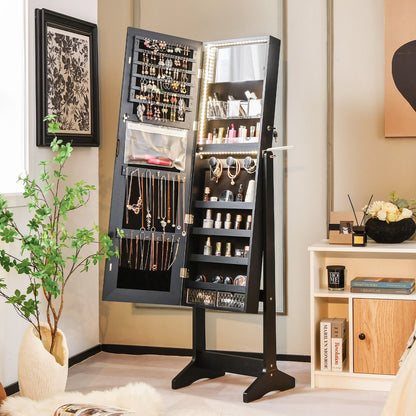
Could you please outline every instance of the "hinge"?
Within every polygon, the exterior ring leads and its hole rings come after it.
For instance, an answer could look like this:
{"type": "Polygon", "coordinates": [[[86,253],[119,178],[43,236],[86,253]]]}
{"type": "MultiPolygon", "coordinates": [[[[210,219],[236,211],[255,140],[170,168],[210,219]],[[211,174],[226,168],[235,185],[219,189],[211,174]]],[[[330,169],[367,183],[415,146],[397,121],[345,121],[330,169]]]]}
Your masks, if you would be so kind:
{"type": "Polygon", "coordinates": [[[198,121],[193,121],[193,131],[197,131],[198,129],[198,121]]]}
{"type": "Polygon", "coordinates": [[[132,60],[130,55],[128,62],[130,63],[128,64],[131,64],[131,60],[132,60]]]}
{"type": "Polygon", "coordinates": [[[179,274],[181,278],[188,278],[188,269],[186,268],[180,268],[179,274]]]}
{"type": "Polygon", "coordinates": [[[120,140],[118,139],[117,138],[116,147],[116,157],[118,157],[119,153],[120,144],[120,140]]]}
{"type": "Polygon", "coordinates": [[[110,263],[109,266],[109,270],[111,273],[112,269],[112,263],[110,263]]]}
{"type": "Polygon", "coordinates": [[[129,116],[126,112],[123,116],[123,122],[126,122],[128,120],[129,116]]]}
{"type": "Polygon", "coordinates": [[[185,217],[184,223],[187,224],[193,224],[194,222],[194,218],[193,214],[186,214],[185,217]]]}
{"type": "Polygon", "coordinates": [[[197,77],[199,80],[202,76],[202,69],[200,68],[198,70],[197,77]]]}

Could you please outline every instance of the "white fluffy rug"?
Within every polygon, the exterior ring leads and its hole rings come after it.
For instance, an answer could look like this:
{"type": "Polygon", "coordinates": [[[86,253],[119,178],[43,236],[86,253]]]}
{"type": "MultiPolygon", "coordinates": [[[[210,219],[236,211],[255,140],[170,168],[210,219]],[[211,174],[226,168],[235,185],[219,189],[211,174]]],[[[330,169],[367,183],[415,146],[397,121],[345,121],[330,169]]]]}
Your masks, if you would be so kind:
{"type": "Polygon", "coordinates": [[[84,394],[77,392],[68,392],[54,396],[52,398],[36,401],[27,398],[16,396],[8,397],[3,403],[0,408],[0,416],[52,416],[54,409],[63,404],[70,403],[81,403],[114,406],[129,409],[135,411],[128,416],[159,416],[161,409],[161,398],[154,388],[144,383],[131,383],[125,386],[102,391],[95,391],[90,393],[84,394]]]}

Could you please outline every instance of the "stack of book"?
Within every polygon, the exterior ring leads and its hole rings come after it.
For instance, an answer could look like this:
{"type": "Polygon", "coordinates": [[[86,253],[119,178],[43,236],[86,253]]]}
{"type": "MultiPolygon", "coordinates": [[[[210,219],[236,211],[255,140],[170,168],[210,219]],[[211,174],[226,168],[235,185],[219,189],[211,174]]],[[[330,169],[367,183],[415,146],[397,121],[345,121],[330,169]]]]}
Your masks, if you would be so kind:
{"type": "Polygon", "coordinates": [[[368,293],[391,294],[410,294],[414,291],[415,283],[415,279],[411,278],[393,278],[371,277],[357,277],[351,281],[351,292],[360,293],[368,293]]]}
{"type": "Polygon", "coordinates": [[[346,319],[342,318],[325,318],[320,321],[320,347],[321,367],[321,371],[342,371],[346,357],[346,319]]]}

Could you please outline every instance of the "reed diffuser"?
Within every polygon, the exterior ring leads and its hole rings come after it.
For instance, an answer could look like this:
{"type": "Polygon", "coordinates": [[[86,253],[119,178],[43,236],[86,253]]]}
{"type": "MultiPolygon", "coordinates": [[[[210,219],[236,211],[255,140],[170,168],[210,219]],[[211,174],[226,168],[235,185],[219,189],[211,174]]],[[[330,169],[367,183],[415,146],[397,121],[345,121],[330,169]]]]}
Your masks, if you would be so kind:
{"type": "MultiPolygon", "coordinates": [[[[366,215],[366,212],[363,216],[359,224],[358,220],[357,215],[351,199],[349,194],[348,193],[348,198],[353,211],[354,217],[357,225],[353,226],[352,241],[352,246],[361,247],[362,247],[366,246],[367,242],[367,235],[365,229],[365,225],[363,225],[363,222],[366,215]]],[[[372,194],[367,205],[367,210],[370,205],[373,197],[373,196],[372,194]]]]}

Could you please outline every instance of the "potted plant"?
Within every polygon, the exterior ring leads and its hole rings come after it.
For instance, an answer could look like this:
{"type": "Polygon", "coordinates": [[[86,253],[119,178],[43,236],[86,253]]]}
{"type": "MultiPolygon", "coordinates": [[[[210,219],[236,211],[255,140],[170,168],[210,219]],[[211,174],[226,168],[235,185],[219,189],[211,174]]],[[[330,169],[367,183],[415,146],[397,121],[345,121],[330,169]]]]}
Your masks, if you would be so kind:
{"type": "MultiPolygon", "coordinates": [[[[99,235],[99,244],[95,250],[86,252],[85,248],[97,242],[98,226],[94,225],[91,229],[77,228],[74,232],[67,229],[68,215],[88,203],[90,192],[96,189],[84,181],[80,181],[70,186],[65,183],[67,177],[64,173],[64,167],[73,149],[69,143],[65,144],[55,136],[50,148],[55,154],[52,161],[41,161],[42,171],[37,181],[27,176],[19,179],[23,184],[24,189],[23,196],[27,201],[29,216],[26,224],[18,225],[14,219],[13,212],[8,208],[6,200],[0,194],[0,239],[2,243],[0,253],[0,266],[7,272],[13,270],[26,278],[25,289],[10,293],[4,278],[0,276],[0,296],[15,309],[18,315],[30,323],[30,327],[24,336],[19,354],[19,365],[18,374],[20,390],[23,394],[32,398],[40,399],[65,388],[67,374],[61,377],[62,383],[52,379],[50,388],[42,384],[54,377],[40,374],[38,379],[26,381],[21,379],[24,371],[35,371],[38,364],[31,362],[33,356],[22,350],[24,343],[31,342],[35,344],[38,351],[47,349],[48,366],[55,362],[67,372],[67,363],[68,357],[65,339],[58,326],[63,311],[65,288],[70,278],[78,272],[87,272],[91,264],[95,265],[103,258],[107,258],[118,254],[117,250],[113,251],[110,237],[106,234],[99,235]],[[20,249],[20,253],[16,254],[16,246],[20,249]],[[45,318],[41,318],[41,309],[44,313],[45,318]],[[40,321],[46,318],[46,324],[40,321]],[[33,367],[28,370],[25,366],[33,367]]],[[[54,116],[47,116],[48,130],[53,134],[60,130],[54,116]]],[[[29,378],[35,378],[34,374],[30,373],[29,378]]],[[[41,374],[45,369],[40,368],[41,374]]]]}
{"type": "Polygon", "coordinates": [[[375,241],[379,243],[400,243],[412,237],[416,229],[416,225],[413,218],[416,205],[414,200],[408,201],[398,196],[397,192],[393,191],[389,195],[389,201],[375,201],[368,206],[364,207],[363,210],[368,218],[365,225],[367,235],[375,241]]]}

